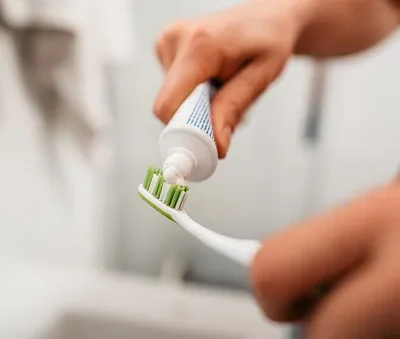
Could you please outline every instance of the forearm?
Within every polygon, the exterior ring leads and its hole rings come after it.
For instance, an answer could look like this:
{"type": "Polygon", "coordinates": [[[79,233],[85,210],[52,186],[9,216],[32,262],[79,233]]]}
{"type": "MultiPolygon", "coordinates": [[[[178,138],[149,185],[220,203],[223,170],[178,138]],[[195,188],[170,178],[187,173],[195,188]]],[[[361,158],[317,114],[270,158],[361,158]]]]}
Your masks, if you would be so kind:
{"type": "Polygon", "coordinates": [[[295,53],[300,54],[321,57],[337,56],[351,54],[364,50],[374,45],[383,39],[396,29],[400,23],[400,8],[399,1],[395,0],[309,0],[316,1],[312,15],[309,16],[309,21],[304,24],[298,38],[295,48],[295,53]]]}

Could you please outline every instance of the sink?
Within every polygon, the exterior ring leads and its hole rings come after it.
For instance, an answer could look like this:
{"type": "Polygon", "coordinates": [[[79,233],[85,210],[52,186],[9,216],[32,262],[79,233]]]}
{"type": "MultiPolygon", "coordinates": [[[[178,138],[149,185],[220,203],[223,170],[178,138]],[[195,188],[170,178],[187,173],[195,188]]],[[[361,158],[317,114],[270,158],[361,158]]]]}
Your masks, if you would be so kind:
{"type": "Polygon", "coordinates": [[[18,264],[3,266],[2,270],[4,278],[0,282],[0,338],[17,339],[179,339],[287,339],[287,329],[268,322],[263,317],[251,295],[243,292],[184,283],[173,283],[137,275],[120,275],[110,272],[78,270],[44,265],[18,264]]]}
{"type": "Polygon", "coordinates": [[[40,339],[132,339],[244,339],[240,336],[232,336],[221,333],[207,333],[207,331],[196,331],[182,330],[175,328],[171,328],[159,326],[152,324],[147,324],[129,321],[123,321],[115,319],[109,319],[91,315],[75,314],[70,314],[61,319],[54,328],[40,339]]]}

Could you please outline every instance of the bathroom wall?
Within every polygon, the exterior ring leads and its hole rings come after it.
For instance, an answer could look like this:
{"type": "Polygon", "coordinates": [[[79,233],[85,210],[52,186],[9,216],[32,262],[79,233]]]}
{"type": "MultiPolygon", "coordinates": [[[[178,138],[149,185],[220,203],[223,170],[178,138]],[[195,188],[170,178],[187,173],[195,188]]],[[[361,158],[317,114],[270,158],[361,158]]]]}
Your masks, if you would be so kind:
{"type": "MultiPolygon", "coordinates": [[[[308,107],[312,66],[307,60],[296,59],[289,64],[284,75],[250,111],[251,119],[236,133],[228,159],[221,162],[213,178],[202,184],[192,185],[192,194],[186,209],[197,220],[212,229],[233,236],[262,238],[303,216],[306,207],[304,198],[310,162],[312,155],[303,140],[304,120],[308,107]]],[[[135,25],[136,53],[131,65],[114,75],[114,81],[117,85],[117,118],[119,141],[119,191],[121,195],[121,227],[119,231],[119,248],[114,262],[124,269],[133,269],[152,274],[158,274],[163,263],[168,256],[177,255],[187,260],[190,279],[242,287],[246,282],[246,276],[242,270],[223,258],[208,250],[185,234],[173,224],[165,220],[140,200],[137,195],[137,186],[143,179],[147,166],[151,164],[159,165],[161,161],[157,143],[162,126],[152,115],[152,105],[163,76],[154,54],[154,40],[165,25],[176,18],[192,16],[228,6],[234,2],[228,0],[195,2],[177,1],[135,0],[135,25]]]]}
{"type": "Polygon", "coordinates": [[[400,135],[399,131],[400,117],[399,89],[400,85],[400,70],[398,63],[400,56],[400,32],[398,32],[378,46],[358,56],[331,62],[326,89],[327,93],[323,113],[322,136],[317,163],[319,174],[316,184],[319,193],[315,203],[315,210],[323,209],[342,202],[353,196],[390,180],[400,171],[400,160],[399,153],[400,135]]]}

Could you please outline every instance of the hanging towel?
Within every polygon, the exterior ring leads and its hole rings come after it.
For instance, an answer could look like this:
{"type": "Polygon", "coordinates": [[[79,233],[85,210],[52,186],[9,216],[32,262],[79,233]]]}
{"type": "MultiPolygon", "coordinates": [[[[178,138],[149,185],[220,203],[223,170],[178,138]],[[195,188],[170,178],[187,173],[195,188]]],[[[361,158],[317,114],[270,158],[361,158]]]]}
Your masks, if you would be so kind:
{"type": "Polygon", "coordinates": [[[112,117],[107,104],[105,66],[119,65],[131,58],[131,31],[125,31],[122,22],[131,22],[132,9],[124,8],[124,0],[0,0],[0,42],[2,49],[0,91],[0,154],[4,163],[0,177],[2,212],[0,216],[0,244],[12,256],[19,255],[46,261],[65,262],[82,267],[97,265],[102,262],[104,255],[103,231],[110,204],[105,198],[112,196],[103,187],[108,180],[106,171],[112,162],[106,157],[92,165],[99,150],[110,147],[108,134],[112,132],[112,117]],[[57,177],[47,171],[47,162],[52,154],[43,152],[43,147],[48,147],[44,151],[53,152],[57,162],[57,177]],[[113,8],[112,16],[107,15],[108,8],[113,8]]]}
{"type": "Polygon", "coordinates": [[[81,150],[86,156],[91,157],[95,151],[97,144],[103,140],[111,125],[111,121],[106,100],[104,70],[106,66],[127,61],[132,53],[131,24],[132,13],[129,0],[0,0],[1,8],[1,20],[4,26],[13,36],[20,60],[21,75],[28,90],[40,112],[45,138],[45,144],[49,146],[57,133],[68,131],[73,134],[81,150]]]}

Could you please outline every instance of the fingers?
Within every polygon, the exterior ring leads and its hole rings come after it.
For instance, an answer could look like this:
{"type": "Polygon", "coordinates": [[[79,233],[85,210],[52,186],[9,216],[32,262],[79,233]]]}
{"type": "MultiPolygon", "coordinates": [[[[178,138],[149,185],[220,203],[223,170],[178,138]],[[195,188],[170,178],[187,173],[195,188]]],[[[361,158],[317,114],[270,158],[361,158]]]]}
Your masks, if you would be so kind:
{"type": "MultiPolygon", "coordinates": [[[[179,50],[168,71],[163,85],[156,99],[154,107],[154,111],[157,117],[166,124],[169,121],[180,105],[198,84],[217,76],[219,72],[223,67],[223,55],[220,51],[220,47],[215,44],[211,35],[206,30],[200,29],[194,31],[185,38],[185,41],[181,41],[179,50]]],[[[165,59],[167,64],[169,59],[166,55],[165,59]]]]}
{"type": "Polygon", "coordinates": [[[381,210],[385,203],[385,199],[380,192],[374,192],[366,197],[307,222],[298,225],[267,241],[257,255],[252,266],[252,275],[254,292],[267,316],[276,321],[282,321],[293,320],[293,305],[305,296],[317,286],[332,281],[346,271],[362,262],[372,247],[377,236],[375,226],[381,222],[381,210]]]}
{"type": "Polygon", "coordinates": [[[211,103],[211,107],[213,126],[219,155],[220,159],[225,157],[229,146],[232,134],[238,124],[242,119],[245,112],[258,97],[276,77],[280,72],[283,66],[284,58],[260,58],[251,62],[241,70],[222,87],[216,94],[211,103]]]}
{"type": "Polygon", "coordinates": [[[321,338],[328,339],[352,339],[356,338],[373,339],[400,338],[400,325],[398,321],[400,314],[399,304],[400,300],[400,285],[398,267],[395,258],[389,266],[386,257],[384,262],[375,262],[364,267],[343,281],[319,306],[310,320],[307,330],[307,339],[317,339],[321,338]]]}
{"type": "MultiPolygon", "coordinates": [[[[222,81],[223,85],[212,101],[211,106],[214,134],[220,158],[225,158],[232,134],[236,126],[242,119],[244,113],[255,100],[277,76],[281,71],[292,50],[284,43],[284,48],[272,38],[270,47],[266,47],[264,38],[260,39],[259,35],[255,34],[248,36],[244,33],[235,40],[235,24],[231,30],[222,29],[215,21],[205,21],[174,24],[168,28],[158,41],[156,46],[158,57],[167,73],[154,105],[154,113],[164,124],[168,123],[181,104],[200,83],[214,79],[222,81]]],[[[227,13],[229,18],[228,23],[235,22],[227,13]]]]}

